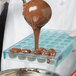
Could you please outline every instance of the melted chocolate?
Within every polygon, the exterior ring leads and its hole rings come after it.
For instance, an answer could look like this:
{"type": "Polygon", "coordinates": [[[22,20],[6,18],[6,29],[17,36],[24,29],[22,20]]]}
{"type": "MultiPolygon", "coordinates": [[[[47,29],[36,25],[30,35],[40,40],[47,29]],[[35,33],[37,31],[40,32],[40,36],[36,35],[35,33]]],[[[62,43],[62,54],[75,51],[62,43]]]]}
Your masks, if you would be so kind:
{"type": "Polygon", "coordinates": [[[47,63],[50,63],[50,57],[48,55],[47,59],[47,63]]]}
{"type": "Polygon", "coordinates": [[[41,47],[40,46],[39,50],[45,52],[47,51],[45,48],[41,47]]]}
{"type": "Polygon", "coordinates": [[[47,50],[46,52],[42,52],[41,55],[48,55],[49,57],[49,52],[47,50]]]}
{"type": "Polygon", "coordinates": [[[21,51],[21,49],[17,48],[13,48],[9,50],[11,51],[9,52],[17,53],[21,51]]]}
{"type": "Polygon", "coordinates": [[[51,48],[51,49],[48,50],[50,56],[56,56],[56,54],[55,50],[51,48]]]}
{"type": "Polygon", "coordinates": [[[32,51],[29,49],[22,49],[21,52],[24,53],[30,53],[32,51]]]}
{"type": "MultiPolygon", "coordinates": [[[[22,50],[18,48],[14,48],[10,49],[10,52],[19,53],[19,52],[27,54],[28,53],[41,55],[46,55],[47,57],[47,63],[50,63],[50,59],[53,58],[55,58],[56,54],[56,51],[55,50],[51,48],[48,50],[44,49],[46,48],[41,47],[41,48],[35,50],[31,52],[31,50],[29,49],[22,49],[22,50]]],[[[21,68],[21,70],[22,70],[22,69],[21,68]]],[[[26,71],[25,70],[25,72],[26,72],[26,71]]]]}
{"type": "Polygon", "coordinates": [[[31,54],[37,54],[41,55],[41,51],[39,49],[35,49],[37,50],[31,52],[31,54]]]}
{"type": "Polygon", "coordinates": [[[45,25],[49,20],[51,17],[52,13],[51,8],[48,4],[49,3],[47,3],[43,0],[32,0],[27,3],[24,3],[23,8],[24,6],[23,14],[25,19],[29,24],[32,28],[34,32],[35,44],[35,50],[38,49],[39,36],[41,27],[45,25]]]}

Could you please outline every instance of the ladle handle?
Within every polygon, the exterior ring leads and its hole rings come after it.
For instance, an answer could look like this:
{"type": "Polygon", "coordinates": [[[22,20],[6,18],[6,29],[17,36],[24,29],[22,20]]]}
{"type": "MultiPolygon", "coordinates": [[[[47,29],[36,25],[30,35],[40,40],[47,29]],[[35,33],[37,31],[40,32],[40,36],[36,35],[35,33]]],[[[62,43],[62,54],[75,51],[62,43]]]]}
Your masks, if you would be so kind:
{"type": "Polygon", "coordinates": [[[24,4],[25,2],[26,4],[26,0],[22,0],[24,4]]]}

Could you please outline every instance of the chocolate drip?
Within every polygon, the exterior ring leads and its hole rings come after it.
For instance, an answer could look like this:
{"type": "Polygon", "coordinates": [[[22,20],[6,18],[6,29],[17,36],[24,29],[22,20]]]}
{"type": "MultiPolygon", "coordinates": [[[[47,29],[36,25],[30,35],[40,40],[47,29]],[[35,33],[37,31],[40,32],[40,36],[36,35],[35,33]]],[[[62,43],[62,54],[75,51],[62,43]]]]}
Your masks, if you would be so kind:
{"type": "Polygon", "coordinates": [[[35,45],[35,50],[38,49],[39,42],[39,38],[40,30],[42,28],[37,28],[34,30],[33,28],[34,33],[35,45]]]}

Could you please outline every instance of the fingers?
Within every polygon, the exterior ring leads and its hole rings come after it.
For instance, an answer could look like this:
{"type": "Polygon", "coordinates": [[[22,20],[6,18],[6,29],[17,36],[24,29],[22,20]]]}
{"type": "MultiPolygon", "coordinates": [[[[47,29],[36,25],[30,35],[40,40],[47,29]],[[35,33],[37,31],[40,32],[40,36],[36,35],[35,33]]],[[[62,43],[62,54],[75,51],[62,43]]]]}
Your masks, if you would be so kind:
{"type": "Polygon", "coordinates": [[[76,52],[76,49],[75,49],[73,50],[72,51],[72,52],[76,52]]]}
{"type": "Polygon", "coordinates": [[[75,30],[68,36],[75,37],[76,37],[76,30],[75,30]]]}

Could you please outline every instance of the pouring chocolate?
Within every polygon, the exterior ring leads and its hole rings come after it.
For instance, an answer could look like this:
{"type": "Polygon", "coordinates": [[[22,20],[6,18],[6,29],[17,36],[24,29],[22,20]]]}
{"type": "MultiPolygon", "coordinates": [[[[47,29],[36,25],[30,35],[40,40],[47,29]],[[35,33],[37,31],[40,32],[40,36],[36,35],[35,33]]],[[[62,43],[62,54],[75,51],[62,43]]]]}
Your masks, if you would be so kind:
{"type": "Polygon", "coordinates": [[[50,20],[52,13],[51,7],[50,7],[48,3],[43,0],[32,0],[27,3],[25,2],[27,1],[23,0],[23,4],[24,2],[23,7],[23,14],[25,19],[32,28],[34,33],[35,43],[35,50],[38,49],[39,37],[40,32],[41,28],[42,27],[50,20]]]}

